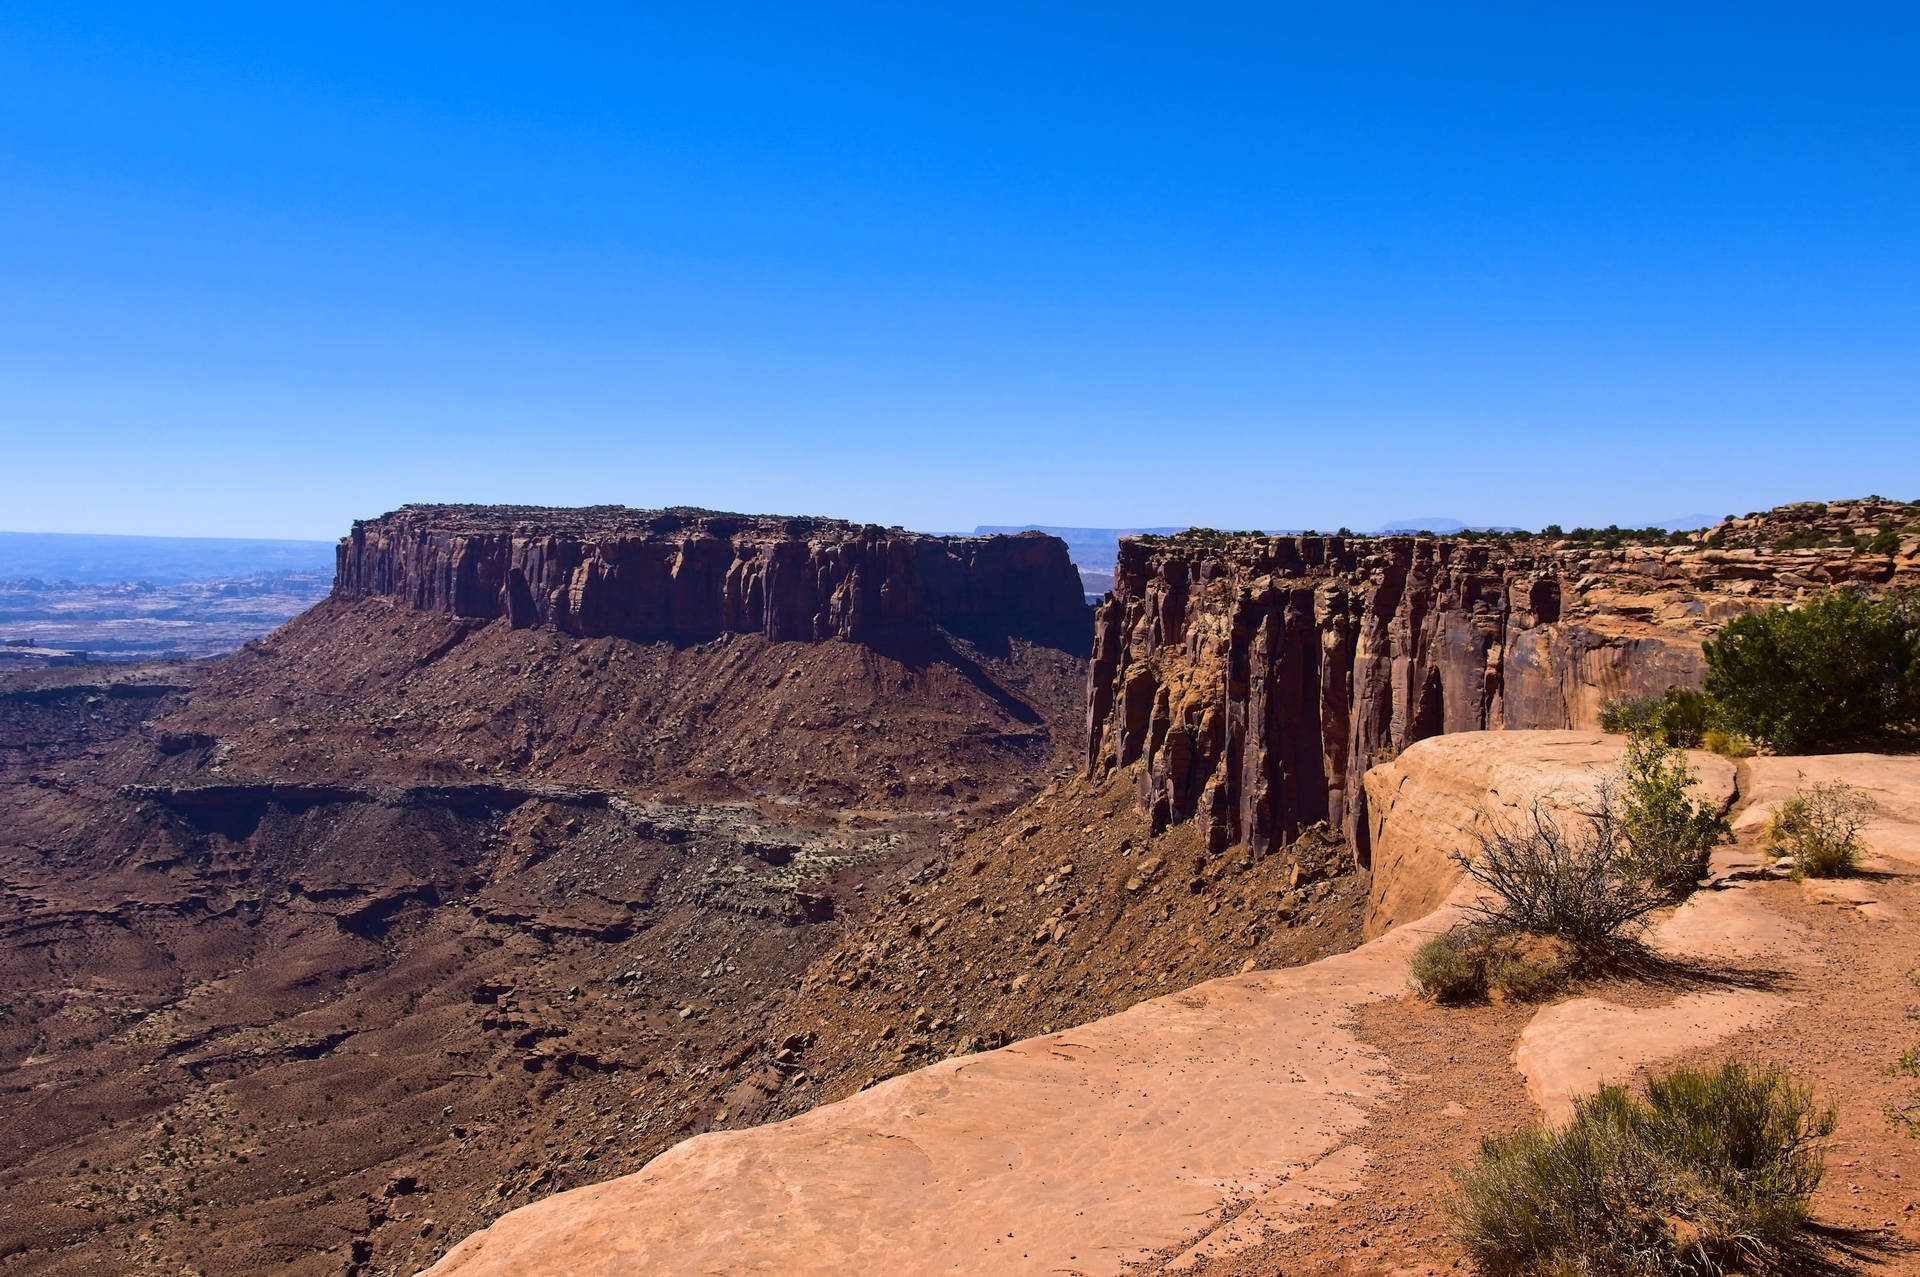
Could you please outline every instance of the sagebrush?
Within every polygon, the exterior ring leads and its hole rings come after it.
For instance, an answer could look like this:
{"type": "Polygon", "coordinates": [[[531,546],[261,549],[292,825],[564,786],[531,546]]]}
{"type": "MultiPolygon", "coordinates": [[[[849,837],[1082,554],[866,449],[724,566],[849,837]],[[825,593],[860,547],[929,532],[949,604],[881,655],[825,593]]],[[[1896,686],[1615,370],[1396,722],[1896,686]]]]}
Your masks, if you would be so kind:
{"type": "Polygon", "coordinates": [[[1810,1092],[1782,1070],[1729,1062],[1715,1071],[1681,1069],[1650,1081],[1644,1100],[1612,1085],[1577,1103],[1573,1120],[1562,1128],[1539,1126],[1484,1141],[1476,1161],[1456,1175],[1458,1190],[1452,1204],[1457,1236],[1479,1269],[1493,1277],[1551,1274],[1585,1277],[1662,1277],[1719,1273],[1729,1264],[1775,1253],[1808,1223],[1808,1202],[1825,1169],[1816,1142],[1834,1130],[1834,1113],[1817,1109],[1810,1092]]]}
{"type": "MultiPolygon", "coordinates": [[[[1890,1124],[1903,1131],[1909,1138],[1920,1137],[1920,1093],[1910,1093],[1904,1100],[1889,1101],[1883,1110],[1890,1124]]],[[[1911,1079],[1920,1077],[1920,1048],[1908,1048],[1888,1071],[1893,1076],[1911,1079]]]]}
{"type": "Polygon", "coordinates": [[[1460,1004],[1484,996],[1487,986],[1485,955],[1471,928],[1458,927],[1425,942],[1416,952],[1410,967],[1412,980],[1419,991],[1436,1001],[1447,1004],[1460,1004]]]}
{"type": "Polygon", "coordinates": [[[1582,954],[1569,943],[1552,938],[1502,932],[1486,926],[1460,926],[1428,941],[1416,952],[1411,965],[1412,981],[1419,992],[1439,1003],[1457,1005],[1478,1000],[1496,992],[1510,1001],[1531,1001],[1547,997],[1561,989],[1584,965],[1582,954]]]}
{"type": "Polygon", "coordinates": [[[1765,830],[1769,846],[1777,854],[1792,857],[1794,877],[1834,878],[1857,874],[1863,849],[1858,833],[1877,805],[1867,792],[1843,781],[1805,784],[1803,772],[1800,788],[1774,811],[1765,830]]]}

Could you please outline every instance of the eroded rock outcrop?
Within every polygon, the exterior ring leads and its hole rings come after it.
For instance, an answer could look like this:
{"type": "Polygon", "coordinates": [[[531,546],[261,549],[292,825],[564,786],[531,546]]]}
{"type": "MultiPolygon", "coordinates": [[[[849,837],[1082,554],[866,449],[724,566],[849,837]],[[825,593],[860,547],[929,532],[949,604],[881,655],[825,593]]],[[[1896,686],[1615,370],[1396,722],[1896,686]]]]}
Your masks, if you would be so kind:
{"type": "Polygon", "coordinates": [[[1920,551],[1913,536],[1896,537],[1892,552],[1867,551],[1853,523],[1873,533],[1887,511],[1910,518],[1911,507],[1863,503],[1797,507],[1732,522],[1679,544],[1624,544],[1618,535],[1585,540],[1223,535],[1199,531],[1123,542],[1113,590],[1096,609],[1086,748],[1090,776],[1138,764],[1138,798],[1158,827],[1197,818],[1211,850],[1242,843],[1257,855],[1279,848],[1316,820],[1342,827],[1364,864],[1370,856],[1362,777],[1370,767],[1426,737],[1475,729],[1592,729],[1605,702],[1701,683],[1703,640],[1728,617],[1845,582],[1875,588],[1920,580],[1920,551]]]}
{"type": "Polygon", "coordinates": [[[379,518],[356,522],[337,550],[336,598],[397,597],[419,609],[478,619],[508,618],[516,628],[546,627],[577,636],[703,642],[725,633],[759,634],[778,642],[842,638],[873,642],[924,636],[937,626],[1078,642],[1087,621],[1082,589],[1063,542],[1047,535],[940,537],[826,519],[734,515],[694,509],[646,511],[610,506],[570,509],[464,506],[408,506],[379,518]]]}

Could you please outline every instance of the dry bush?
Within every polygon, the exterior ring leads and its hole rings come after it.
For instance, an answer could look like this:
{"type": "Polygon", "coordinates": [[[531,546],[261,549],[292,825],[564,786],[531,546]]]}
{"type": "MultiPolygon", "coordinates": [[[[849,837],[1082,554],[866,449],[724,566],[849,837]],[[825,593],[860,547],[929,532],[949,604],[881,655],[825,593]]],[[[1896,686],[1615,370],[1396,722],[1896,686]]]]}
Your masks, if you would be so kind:
{"type": "Polygon", "coordinates": [[[1567,942],[1550,937],[1518,936],[1504,938],[1494,947],[1488,963],[1488,984],[1491,991],[1513,1001],[1535,1001],[1547,998],[1560,991],[1586,964],[1580,952],[1567,942]]]}
{"type": "Polygon", "coordinates": [[[1871,796],[1859,788],[1842,781],[1805,784],[1803,772],[1802,783],[1793,796],[1777,808],[1768,822],[1766,834],[1769,847],[1777,854],[1792,857],[1794,878],[1828,878],[1850,876],[1857,872],[1862,851],[1858,831],[1877,806],[1871,796]]]}
{"type": "Polygon", "coordinates": [[[1539,799],[1516,821],[1488,813],[1483,828],[1475,833],[1477,852],[1453,858],[1489,894],[1467,910],[1477,924],[1502,933],[1523,932],[1560,938],[1581,949],[1596,950],[1618,946],[1649,914],[1669,901],[1671,892],[1636,873],[1625,833],[1616,784],[1602,784],[1593,805],[1564,823],[1539,799]]]}

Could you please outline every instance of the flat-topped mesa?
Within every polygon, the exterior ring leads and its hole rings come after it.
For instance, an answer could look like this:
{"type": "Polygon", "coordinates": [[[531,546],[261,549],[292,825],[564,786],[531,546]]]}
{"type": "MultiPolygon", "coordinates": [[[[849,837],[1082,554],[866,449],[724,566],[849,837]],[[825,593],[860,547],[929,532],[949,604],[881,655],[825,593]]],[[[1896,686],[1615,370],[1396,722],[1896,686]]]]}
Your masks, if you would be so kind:
{"type": "Polygon", "coordinates": [[[988,631],[1057,643],[1083,641],[1089,612],[1064,542],[1046,535],[942,537],[821,518],[750,516],[686,508],[652,511],[613,507],[409,506],[378,518],[356,522],[338,547],[334,595],[339,598],[394,597],[419,609],[481,619],[507,618],[515,628],[543,627],[582,637],[616,636],[641,641],[703,642],[725,633],[758,633],[774,641],[892,641],[926,637],[939,626],[965,633],[988,631]]]}
{"type": "Polygon", "coordinates": [[[1367,769],[1423,738],[1450,732],[1500,728],[1591,729],[1606,701],[1701,684],[1703,640],[1731,616],[1846,582],[1876,588],[1920,582],[1920,509],[1872,501],[1792,508],[1727,523],[1690,539],[1607,533],[1574,539],[1226,535],[1202,530],[1122,542],[1112,591],[1097,607],[1089,682],[1087,772],[1096,777],[1137,763],[1138,802],[1158,826],[1198,818],[1212,851],[1242,843],[1254,856],[1273,852],[1322,819],[1345,831],[1363,865],[1369,863],[1363,777],[1367,769]]]}

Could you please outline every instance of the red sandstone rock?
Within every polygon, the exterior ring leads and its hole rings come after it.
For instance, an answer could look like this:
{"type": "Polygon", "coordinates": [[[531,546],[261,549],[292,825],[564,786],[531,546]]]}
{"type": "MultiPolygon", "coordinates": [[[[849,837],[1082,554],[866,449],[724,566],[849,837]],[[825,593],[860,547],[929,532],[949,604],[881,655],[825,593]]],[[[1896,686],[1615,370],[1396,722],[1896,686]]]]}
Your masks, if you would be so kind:
{"type": "Polygon", "coordinates": [[[921,637],[937,626],[1083,641],[1087,608],[1064,542],[1047,535],[939,537],[827,519],[745,516],[690,509],[644,511],[615,506],[572,509],[460,506],[408,506],[377,519],[358,521],[338,549],[335,597],[392,596],[425,610],[481,619],[508,618],[516,628],[546,627],[578,636],[702,642],[724,633],[759,633],[775,641],[820,641],[834,637],[874,642],[921,637]]]}
{"type": "Polygon", "coordinates": [[[1910,521],[1915,507],[1856,502],[1799,506],[1723,525],[1695,542],[1675,546],[1420,537],[1224,536],[1199,530],[1173,537],[1130,538],[1121,544],[1112,591],[1096,609],[1088,704],[1087,770],[1093,777],[1138,763],[1138,801],[1157,827],[1197,818],[1211,850],[1242,843],[1258,856],[1279,848],[1316,820],[1343,828],[1364,864],[1368,853],[1363,774],[1418,740],[1445,733],[1496,728],[1592,729],[1606,700],[1699,685],[1705,672],[1700,643],[1726,618],[1846,582],[1876,586],[1920,583],[1920,552],[1873,555],[1838,542],[1888,516],[1910,521]]]}

